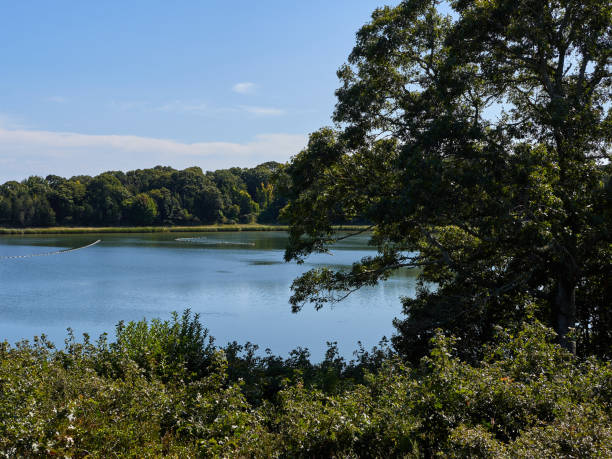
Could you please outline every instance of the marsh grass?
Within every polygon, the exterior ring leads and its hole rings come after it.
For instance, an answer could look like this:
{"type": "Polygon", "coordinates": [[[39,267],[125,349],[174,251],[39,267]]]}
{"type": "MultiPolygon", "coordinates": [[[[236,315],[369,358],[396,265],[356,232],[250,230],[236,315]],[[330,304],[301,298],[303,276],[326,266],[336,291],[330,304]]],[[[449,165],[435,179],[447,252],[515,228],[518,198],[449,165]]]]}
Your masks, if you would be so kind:
{"type": "MultiPolygon", "coordinates": [[[[52,227],[30,228],[0,228],[0,235],[29,234],[76,234],[99,233],[154,233],[177,232],[228,232],[251,231],[287,231],[289,226],[283,225],[236,224],[238,225],[214,225],[192,226],[151,226],[129,227],[52,227]]],[[[356,231],[365,229],[365,226],[355,225],[342,225],[335,228],[339,230],[356,231]]]]}

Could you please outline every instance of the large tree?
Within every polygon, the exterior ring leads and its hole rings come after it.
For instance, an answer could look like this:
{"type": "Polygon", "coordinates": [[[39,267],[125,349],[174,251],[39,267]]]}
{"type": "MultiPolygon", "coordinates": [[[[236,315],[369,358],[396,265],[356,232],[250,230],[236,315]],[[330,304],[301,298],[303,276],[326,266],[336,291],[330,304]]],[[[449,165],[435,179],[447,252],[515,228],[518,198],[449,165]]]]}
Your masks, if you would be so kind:
{"type": "Polygon", "coordinates": [[[436,327],[460,336],[466,354],[493,335],[496,325],[514,326],[531,314],[555,327],[565,348],[611,356],[612,343],[611,280],[610,142],[612,138],[610,106],[612,4],[598,0],[509,0],[453,1],[454,14],[443,15],[438,1],[409,0],[393,8],[378,9],[359,33],[349,60],[338,72],[341,82],[335,114],[336,129],[325,128],[311,135],[308,146],[288,166],[290,203],[283,212],[292,225],[286,259],[299,261],[312,252],[326,252],[340,236],[332,225],[360,216],[371,222],[377,255],[356,262],[350,271],[312,270],[294,281],[293,309],[298,310],[309,301],[319,308],[363,286],[375,284],[401,267],[420,268],[420,285],[415,298],[403,299],[405,318],[394,323],[400,332],[393,343],[410,358],[421,356],[436,327]]]}

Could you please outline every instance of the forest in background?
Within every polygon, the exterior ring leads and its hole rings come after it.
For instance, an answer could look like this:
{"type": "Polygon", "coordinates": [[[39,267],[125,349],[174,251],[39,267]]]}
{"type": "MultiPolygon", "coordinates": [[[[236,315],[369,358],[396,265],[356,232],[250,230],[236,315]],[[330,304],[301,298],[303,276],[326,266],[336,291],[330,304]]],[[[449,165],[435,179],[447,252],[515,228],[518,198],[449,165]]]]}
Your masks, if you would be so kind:
{"type": "Polygon", "coordinates": [[[10,181],[0,185],[0,227],[98,226],[195,225],[201,224],[276,223],[280,209],[286,204],[286,200],[276,191],[272,178],[280,169],[280,163],[267,162],[252,168],[234,168],[204,172],[198,167],[176,170],[170,167],[159,166],[149,169],[140,169],[128,172],[108,171],[94,177],[83,175],[66,178],[50,175],[45,178],[34,176],[20,182],[10,181]]]}

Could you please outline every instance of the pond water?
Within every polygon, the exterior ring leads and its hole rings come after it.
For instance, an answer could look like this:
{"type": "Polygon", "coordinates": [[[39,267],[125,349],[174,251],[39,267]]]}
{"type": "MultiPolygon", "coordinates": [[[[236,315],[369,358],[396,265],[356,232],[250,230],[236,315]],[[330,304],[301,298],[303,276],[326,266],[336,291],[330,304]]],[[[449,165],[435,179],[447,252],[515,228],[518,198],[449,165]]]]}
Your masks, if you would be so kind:
{"type": "Polygon", "coordinates": [[[350,357],[359,340],[368,348],[376,344],[384,334],[389,338],[393,332],[392,319],[401,313],[400,297],[414,295],[415,273],[410,271],[400,272],[379,286],[360,290],[339,304],[316,311],[307,304],[300,313],[292,314],[289,302],[291,281],[306,270],[316,266],[349,266],[353,261],[375,253],[367,244],[368,235],[359,235],[340,242],[332,255],[313,255],[302,265],[282,262],[287,235],[283,232],[109,234],[0,236],[0,339],[11,343],[45,333],[56,344],[62,344],[69,326],[78,334],[88,332],[95,339],[102,331],[112,335],[117,322],[150,318],[169,319],[172,311],[182,311],[187,308],[200,314],[200,319],[220,345],[236,340],[240,343],[250,341],[277,354],[285,355],[298,346],[309,348],[314,360],[321,360],[328,341],[337,341],[342,355],[350,357]],[[8,257],[53,252],[87,245],[99,239],[98,244],[80,250],[52,255],[17,258],[8,257]]]}

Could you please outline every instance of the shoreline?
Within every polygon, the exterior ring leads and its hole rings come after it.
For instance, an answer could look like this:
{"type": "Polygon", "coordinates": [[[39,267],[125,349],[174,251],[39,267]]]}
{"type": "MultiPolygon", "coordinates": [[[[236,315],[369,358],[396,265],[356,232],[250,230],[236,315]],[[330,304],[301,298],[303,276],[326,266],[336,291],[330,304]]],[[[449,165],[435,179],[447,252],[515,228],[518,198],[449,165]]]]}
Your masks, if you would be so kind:
{"type": "MultiPolygon", "coordinates": [[[[184,232],[229,232],[252,231],[287,231],[290,227],[286,225],[238,224],[234,225],[230,224],[226,225],[175,226],[155,226],[133,227],[44,227],[38,228],[34,227],[24,228],[0,228],[0,235],[52,234],[69,234],[122,233],[168,233],[175,232],[179,233],[184,232]]],[[[334,228],[340,230],[357,231],[367,229],[368,225],[340,225],[334,228]]]]}

